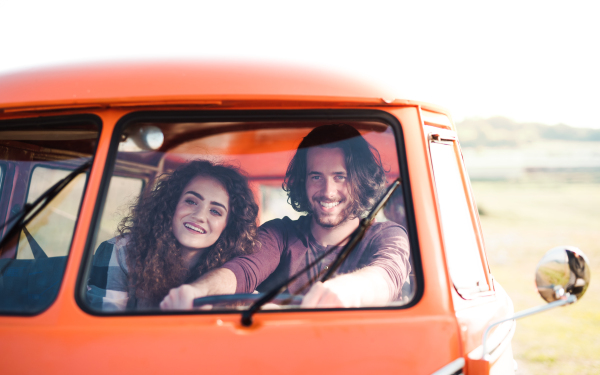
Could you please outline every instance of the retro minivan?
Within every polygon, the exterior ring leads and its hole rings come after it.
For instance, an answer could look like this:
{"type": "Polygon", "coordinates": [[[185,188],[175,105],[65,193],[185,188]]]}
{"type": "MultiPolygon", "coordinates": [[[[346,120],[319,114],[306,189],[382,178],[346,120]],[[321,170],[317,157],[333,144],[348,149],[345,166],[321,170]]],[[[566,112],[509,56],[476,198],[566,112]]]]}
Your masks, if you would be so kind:
{"type": "MultiPolygon", "coordinates": [[[[395,97],[386,90],[326,72],[293,67],[225,62],[129,62],[53,67],[0,75],[0,218],[2,237],[0,244],[0,359],[2,374],[31,373],[76,373],[99,374],[124,373],[312,373],[507,374],[516,371],[510,342],[515,330],[515,319],[553,306],[572,303],[586,291],[590,276],[585,255],[575,248],[555,248],[541,261],[535,278],[541,294],[551,304],[515,315],[511,299],[490,272],[479,219],[455,127],[448,111],[435,105],[395,97]],[[352,126],[379,155],[388,190],[361,220],[362,233],[355,232],[347,243],[359,243],[372,223],[392,221],[405,230],[409,252],[403,271],[401,293],[383,304],[353,307],[306,308],[301,304],[303,292],[290,292],[291,278],[274,287],[258,287],[255,293],[215,295],[197,299],[193,309],[130,308],[105,309],[90,301],[95,266],[100,265],[103,245],[120,236],[119,229],[140,195],[153,190],[160,178],[194,159],[235,165],[246,178],[258,208],[257,225],[283,219],[301,220],[282,187],[290,161],[304,137],[317,127],[333,124],[352,126]]],[[[342,250],[351,258],[353,248],[347,244],[342,250]]],[[[124,267],[111,261],[102,267],[124,267]]]]}

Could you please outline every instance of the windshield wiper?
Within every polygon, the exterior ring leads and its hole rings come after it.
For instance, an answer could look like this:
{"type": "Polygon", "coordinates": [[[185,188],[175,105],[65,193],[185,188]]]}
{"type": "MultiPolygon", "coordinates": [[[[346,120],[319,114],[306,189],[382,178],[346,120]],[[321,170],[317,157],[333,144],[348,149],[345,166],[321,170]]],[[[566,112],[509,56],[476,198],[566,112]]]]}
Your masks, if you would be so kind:
{"type": "MultiPolygon", "coordinates": [[[[401,180],[398,177],[391,185],[385,194],[371,211],[366,218],[362,219],[358,227],[354,232],[351,238],[333,262],[326,273],[321,280],[323,282],[331,278],[344,261],[362,239],[366,231],[372,224],[379,211],[383,208],[399,185],[401,180]]],[[[323,254],[303,269],[270,291],[266,293],[263,297],[259,299],[246,310],[242,312],[241,323],[245,326],[252,326],[252,315],[259,310],[264,305],[270,301],[276,296],[284,291],[286,287],[300,276],[306,272],[323,259],[334,251],[337,247],[331,247],[333,248],[323,254]]]]}
{"type": "Polygon", "coordinates": [[[26,203],[22,209],[2,225],[0,225],[0,231],[11,222],[16,222],[5,235],[0,242],[0,250],[4,247],[11,238],[16,234],[36,216],[78,175],[92,166],[92,160],[88,160],[80,166],[74,170],[43,193],[32,203],[26,203]]]}

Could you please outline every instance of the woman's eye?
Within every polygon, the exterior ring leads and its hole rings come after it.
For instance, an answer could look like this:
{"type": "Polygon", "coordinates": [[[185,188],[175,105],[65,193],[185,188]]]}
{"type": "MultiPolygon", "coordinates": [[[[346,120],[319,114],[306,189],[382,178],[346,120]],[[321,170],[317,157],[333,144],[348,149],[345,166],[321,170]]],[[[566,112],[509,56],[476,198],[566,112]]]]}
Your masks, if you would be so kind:
{"type": "Polygon", "coordinates": [[[213,215],[222,216],[222,215],[218,210],[212,209],[210,211],[213,215]]]}
{"type": "Polygon", "coordinates": [[[340,181],[344,181],[346,178],[346,176],[336,176],[337,180],[340,181]]]}
{"type": "Polygon", "coordinates": [[[186,199],[185,202],[187,204],[192,205],[196,205],[196,202],[190,199],[186,199]]]}

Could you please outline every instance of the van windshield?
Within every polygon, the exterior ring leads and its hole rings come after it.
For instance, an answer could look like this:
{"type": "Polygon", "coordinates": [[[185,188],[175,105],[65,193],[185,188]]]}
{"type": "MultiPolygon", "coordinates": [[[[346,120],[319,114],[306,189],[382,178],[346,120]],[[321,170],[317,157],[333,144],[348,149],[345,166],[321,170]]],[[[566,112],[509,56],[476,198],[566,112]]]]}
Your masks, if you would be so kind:
{"type": "MultiPolygon", "coordinates": [[[[290,309],[328,307],[317,301],[307,304],[311,290],[325,274],[360,222],[381,198],[391,183],[401,176],[397,142],[392,127],[381,120],[285,118],[277,121],[252,118],[242,121],[238,119],[175,121],[133,121],[123,128],[113,170],[104,201],[104,211],[99,221],[84,293],[86,302],[93,311],[105,313],[160,310],[161,303],[172,289],[191,283],[216,269],[225,269],[236,277],[233,289],[195,301],[198,311],[247,309],[256,299],[307,266],[305,272],[264,308],[290,309]]],[[[354,273],[362,275],[367,298],[352,296],[357,304],[330,307],[404,306],[412,300],[416,289],[405,208],[404,189],[399,188],[363,239],[329,280],[351,285],[354,273]]]]}

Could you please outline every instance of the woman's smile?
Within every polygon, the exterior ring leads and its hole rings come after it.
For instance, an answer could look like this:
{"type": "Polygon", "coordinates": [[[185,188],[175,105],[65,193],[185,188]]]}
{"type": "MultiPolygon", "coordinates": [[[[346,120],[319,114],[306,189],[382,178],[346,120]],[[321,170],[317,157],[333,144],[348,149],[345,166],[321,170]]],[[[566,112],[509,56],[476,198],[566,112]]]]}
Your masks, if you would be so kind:
{"type": "Polygon", "coordinates": [[[207,231],[200,226],[192,223],[187,222],[183,224],[185,225],[184,226],[191,231],[194,232],[201,234],[205,234],[206,232],[207,231]]]}

